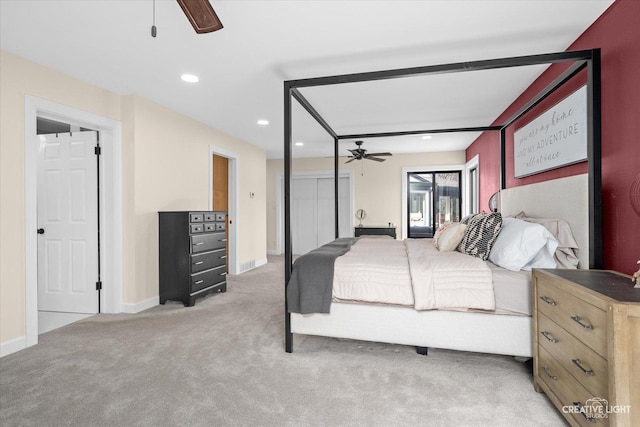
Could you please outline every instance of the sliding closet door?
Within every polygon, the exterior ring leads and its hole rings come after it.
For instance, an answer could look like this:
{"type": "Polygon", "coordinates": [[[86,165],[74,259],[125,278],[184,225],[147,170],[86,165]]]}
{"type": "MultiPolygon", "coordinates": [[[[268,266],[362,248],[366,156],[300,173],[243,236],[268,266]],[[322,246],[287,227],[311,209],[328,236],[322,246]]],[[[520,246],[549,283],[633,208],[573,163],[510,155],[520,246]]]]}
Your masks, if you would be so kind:
{"type": "MultiPolygon", "coordinates": [[[[294,254],[298,255],[306,253],[335,239],[335,215],[334,178],[311,177],[309,178],[293,178],[291,184],[291,215],[292,249],[294,254]]],[[[339,221],[340,237],[353,236],[350,224],[351,209],[350,202],[350,179],[342,176],[339,180],[339,221]]]]}
{"type": "Polygon", "coordinates": [[[294,254],[304,254],[317,247],[317,178],[296,178],[291,181],[291,217],[292,249],[294,254]]]}

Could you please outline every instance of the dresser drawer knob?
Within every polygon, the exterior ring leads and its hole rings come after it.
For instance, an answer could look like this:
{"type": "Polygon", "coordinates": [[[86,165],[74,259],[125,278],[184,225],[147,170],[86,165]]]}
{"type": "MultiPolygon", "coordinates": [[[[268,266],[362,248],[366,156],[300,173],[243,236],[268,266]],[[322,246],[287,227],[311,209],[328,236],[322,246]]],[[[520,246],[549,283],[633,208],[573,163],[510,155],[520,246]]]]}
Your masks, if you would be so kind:
{"type": "Polygon", "coordinates": [[[554,375],[552,375],[549,371],[548,367],[547,366],[543,366],[542,369],[547,376],[551,379],[555,381],[559,380],[558,379],[558,377],[554,375]]]}
{"type": "Polygon", "coordinates": [[[573,364],[577,366],[581,371],[587,375],[591,376],[595,375],[594,374],[593,370],[589,369],[589,370],[582,366],[580,359],[572,359],[573,364]]]}
{"type": "Polygon", "coordinates": [[[577,323],[584,328],[589,330],[593,330],[593,325],[589,324],[586,324],[582,322],[579,316],[575,315],[576,316],[571,316],[571,319],[575,321],[577,323]]]}
{"type": "Polygon", "coordinates": [[[547,331],[543,331],[539,332],[550,342],[553,343],[557,343],[557,340],[551,336],[549,334],[547,331]]]}
{"type": "Polygon", "coordinates": [[[540,296],[539,298],[546,303],[552,306],[555,306],[556,304],[556,302],[546,296],[542,295],[544,296],[540,296]]]}

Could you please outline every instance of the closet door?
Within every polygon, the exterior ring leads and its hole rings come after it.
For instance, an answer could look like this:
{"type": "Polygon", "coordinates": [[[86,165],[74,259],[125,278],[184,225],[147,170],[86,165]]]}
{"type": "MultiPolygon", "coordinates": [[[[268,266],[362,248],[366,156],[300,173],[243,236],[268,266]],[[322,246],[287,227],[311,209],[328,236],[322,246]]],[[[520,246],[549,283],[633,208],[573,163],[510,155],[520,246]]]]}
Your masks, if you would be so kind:
{"type": "MultiPolygon", "coordinates": [[[[293,178],[291,184],[291,225],[293,254],[302,255],[314,249],[335,239],[335,215],[334,178],[310,177],[308,178],[293,178]]],[[[353,230],[350,223],[351,212],[350,199],[350,183],[348,177],[340,177],[339,182],[339,223],[340,237],[353,236],[353,230]]]]}
{"type": "Polygon", "coordinates": [[[317,204],[317,178],[294,178],[291,182],[291,221],[292,249],[294,254],[299,255],[304,254],[317,247],[317,212],[316,208],[317,204]]]}

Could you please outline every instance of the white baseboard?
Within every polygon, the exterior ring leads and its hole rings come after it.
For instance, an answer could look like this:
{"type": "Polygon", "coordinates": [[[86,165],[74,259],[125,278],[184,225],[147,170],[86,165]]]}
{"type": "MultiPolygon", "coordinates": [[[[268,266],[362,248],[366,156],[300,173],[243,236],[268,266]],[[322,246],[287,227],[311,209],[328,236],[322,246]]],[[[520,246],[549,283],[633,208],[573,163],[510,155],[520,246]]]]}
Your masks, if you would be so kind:
{"type": "Polygon", "coordinates": [[[26,337],[21,337],[17,338],[1,343],[0,344],[0,358],[16,352],[22,350],[26,348],[26,337]]]}
{"type": "Polygon", "coordinates": [[[267,250],[267,255],[280,255],[277,250],[267,250]]]}
{"type": "Polygon", "coordinates": [[[257,260],[256,263],[255,268],[259,267],[263,265],[266,265],[268,262],[267,258],[262,258],[264,259],[257,260]]]}
{"type": "Polygon", "coordinates": [[[122,312],[131,314],[135,314],[145,310],[153,307],[159,304],[159,297],[157,296],[144,301],[137,303],[133,304],[129,304],[123,303],[122,306],[122,312]]]}

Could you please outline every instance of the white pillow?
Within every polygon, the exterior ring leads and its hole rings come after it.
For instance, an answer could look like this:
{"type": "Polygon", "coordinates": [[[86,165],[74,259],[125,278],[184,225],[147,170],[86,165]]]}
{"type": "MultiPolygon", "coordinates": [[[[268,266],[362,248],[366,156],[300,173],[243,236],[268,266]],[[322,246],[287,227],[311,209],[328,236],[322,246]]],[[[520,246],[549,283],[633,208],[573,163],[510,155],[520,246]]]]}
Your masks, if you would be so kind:
{"type": "Polygon", "coordinates": [[[492,248],[488,259],[495,264],[507,269],[514,271],[524,270],[529,271],[533,268],[555,268],[556,264],[553,255],[558,245],[558,241],[553,236],[544,226],[514,218],[504,217],[503,222],[503,227],[492,248]]]}
{"type": "Polygon", "coordinates": [[[458,223],[453,223],[444,230],[441,233],[438,240],[437,249],[442,252],[449,252],[455,250],[463,239],[467,225],[458,223]]]}

